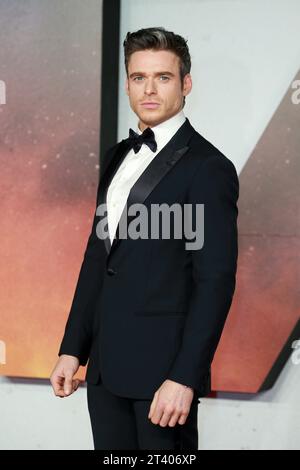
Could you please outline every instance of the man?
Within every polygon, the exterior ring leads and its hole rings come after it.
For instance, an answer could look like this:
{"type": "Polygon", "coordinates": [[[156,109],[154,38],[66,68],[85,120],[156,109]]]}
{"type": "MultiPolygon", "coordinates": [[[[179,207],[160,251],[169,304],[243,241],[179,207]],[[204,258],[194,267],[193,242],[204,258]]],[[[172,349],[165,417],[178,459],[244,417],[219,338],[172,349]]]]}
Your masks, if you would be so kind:
{"type": "MultiPolygon", "coordinates": [[[[231,161],[194,129],[183,113],[185,98],[192,90],[190,54],[184,38],[162,28],[147,28],[128,34],[124,42],[126,73],[126,89],[131,107],[139,119],[137,133],[130,129],[129,137],[108,150],[100,174],[96,210],[65,332],[59,352],[60,357],[50,379],[56,396],[65,397],[77,389],[79,382],[74,376],[80,366],[89,362],[86,375],[88,404],[92,427],[95,449],[198,449],[197,413],[199,398],[210,392],[210,368],[233,297],[237,262],[237,205],[239,185],[235,168],[231,161]],[[130,208],[137,204],[142,205],[148,212],[142,220],[143,229],[155,224],[149,214],[155,205],[191,207],[190,222],[201,232],[197,208],[204,206],[204,242],[199,248],[187,243],[186,231],[183,236],[155,237],[120,237],[126,219],[126,235],[130,233],[130,224],[137,221],[130,208]]],[[[171,229],[178,229],[184,223],[169,222],[171,229]]]]}

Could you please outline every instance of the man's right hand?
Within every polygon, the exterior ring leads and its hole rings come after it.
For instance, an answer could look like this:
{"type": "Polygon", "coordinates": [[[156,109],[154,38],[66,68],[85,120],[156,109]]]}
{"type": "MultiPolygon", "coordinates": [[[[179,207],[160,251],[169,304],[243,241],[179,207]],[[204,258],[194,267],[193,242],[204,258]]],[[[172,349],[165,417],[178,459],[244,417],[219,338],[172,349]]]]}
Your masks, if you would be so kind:
{"type": "Polygon", "coordinates": [[[73,379],[79,367],[79,359],[74,356],[62,354],[59,359],[50,377],[50,381],[54,391],[55,396],[64,397],[71,395],[75,391],[76,391],[80,383],[80,379],[73,379]]]}

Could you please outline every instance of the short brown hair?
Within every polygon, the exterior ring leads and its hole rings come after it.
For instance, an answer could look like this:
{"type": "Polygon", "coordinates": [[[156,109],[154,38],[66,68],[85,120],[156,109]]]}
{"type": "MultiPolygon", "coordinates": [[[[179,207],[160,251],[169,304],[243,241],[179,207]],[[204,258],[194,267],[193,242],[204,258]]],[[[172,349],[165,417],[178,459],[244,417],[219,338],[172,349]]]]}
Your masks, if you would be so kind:
{"type": "MultiPolygon", "coordinates": [[[[132,33],[128,32],[123,43],[124,50],[125,66],[127,76],[128,78],[128,65],[130,57],[134,52],[150,49],[157,50],[168,50],[173,52],[179,57],[180,63],[179,72],[180,70],[180,76],[182,87],[184,76],[188,73],[190,73],[191,67],[191,59],[187,42],[182,36],[178,35],[173,32],[169,31],[162,27],[152,27],[150,28],[144,28],[132,33]]],[[[183,107],[185,104],[185,98],[184,96],[183,107]]]]}

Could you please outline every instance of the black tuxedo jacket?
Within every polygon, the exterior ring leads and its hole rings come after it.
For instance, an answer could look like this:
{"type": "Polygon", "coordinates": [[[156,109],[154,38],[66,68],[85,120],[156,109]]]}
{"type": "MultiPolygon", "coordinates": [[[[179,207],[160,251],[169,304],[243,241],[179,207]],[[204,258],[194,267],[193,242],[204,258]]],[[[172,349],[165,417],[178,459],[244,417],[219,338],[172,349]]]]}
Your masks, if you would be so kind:
{"type": "MultiPolygon", "coordinates": [[[[95,213],[92,227],[84,255],[71,308],[58,354],[68,354],[78,357],[81,365],[86,365],[89,358],[86,376],[87,383],[96,383],[99,379],[111,391],[120,396],[145,399],[151,399],[164,380],[170,379],[194,388],[196,397],[206,396],[210,391],[211,365],[230,307],[235,287],[238,248],[237,243],[237,227],[239,182],[234,164],[196,131],[187,119],[166,145],[155,157],[133,186],[127,201],[127,210],[131,204],[142,203],[150,210],[152,204],[197,204],[204,204],[204,245],[200,250],[186,250],[185,239],[171,238],[144,239],[120,238],[118,229],[112,247],[108,238],[104,240],[97,236],[96,227],[101,218],[95,213]]],[[[106,201],[106,194],[109,183],[129,149],[128,138],[108,149],[100,173],[96,207],[106,201]]],[[[128,218],[128,224],[133,220],[133,216],[128,218]]]]}

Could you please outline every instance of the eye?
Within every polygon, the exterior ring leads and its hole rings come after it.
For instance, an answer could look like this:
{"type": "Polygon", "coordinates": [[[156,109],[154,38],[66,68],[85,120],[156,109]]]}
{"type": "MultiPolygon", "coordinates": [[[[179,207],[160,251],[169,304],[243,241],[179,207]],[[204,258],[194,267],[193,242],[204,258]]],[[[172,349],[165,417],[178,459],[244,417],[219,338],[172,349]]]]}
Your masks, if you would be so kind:
{"type": "MultiPolygon", "coordinates": [[[[159,77],[165,79],[161,81],[168,81],[170,78],[168,76],[162,75],[159,77]]],[[[142,81],[138,79],[143,79],[143,77],[141,76],[137,76],[133,78],[133,81],[142,81]]]]}

